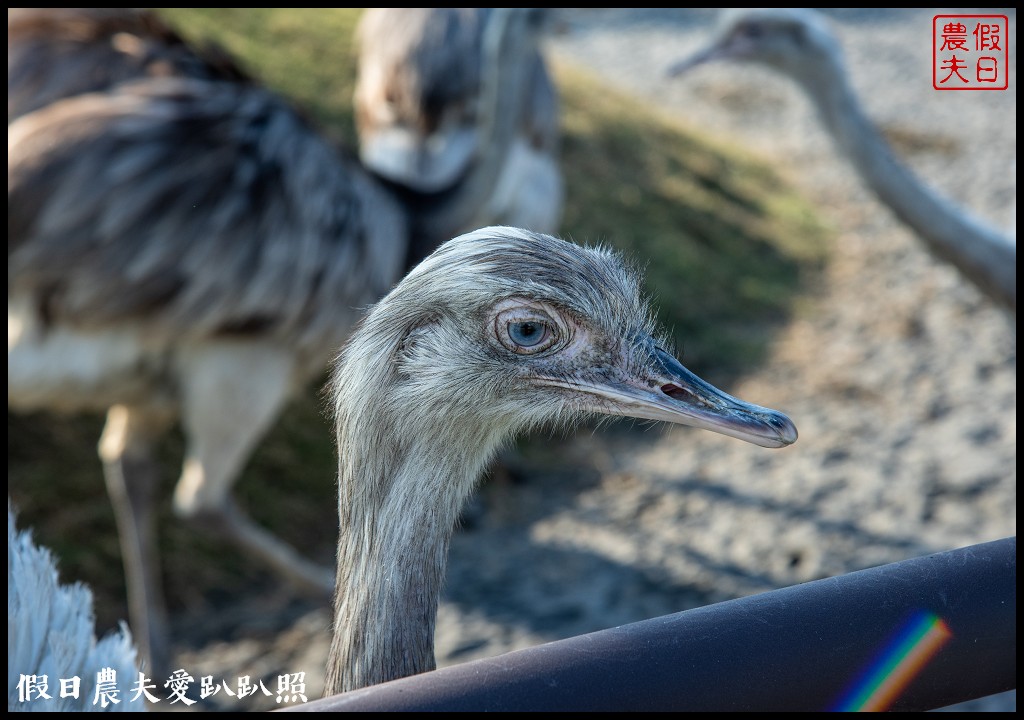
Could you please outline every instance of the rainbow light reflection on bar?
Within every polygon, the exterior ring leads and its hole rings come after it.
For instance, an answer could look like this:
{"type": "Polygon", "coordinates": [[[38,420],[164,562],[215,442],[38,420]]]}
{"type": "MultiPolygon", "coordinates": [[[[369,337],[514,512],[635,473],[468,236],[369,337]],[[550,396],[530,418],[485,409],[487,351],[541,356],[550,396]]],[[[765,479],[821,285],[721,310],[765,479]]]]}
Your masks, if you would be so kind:
{"type": "Polygon", "coordinates": [[[860,679],[836,706],[834,711],[861,711],[874,712],[885,711],[918,674],[926,664],[952,636],[952,632],[943,620],[933,613],[918,610],[903,626],[880,655],[865,671],[860,679]]]}

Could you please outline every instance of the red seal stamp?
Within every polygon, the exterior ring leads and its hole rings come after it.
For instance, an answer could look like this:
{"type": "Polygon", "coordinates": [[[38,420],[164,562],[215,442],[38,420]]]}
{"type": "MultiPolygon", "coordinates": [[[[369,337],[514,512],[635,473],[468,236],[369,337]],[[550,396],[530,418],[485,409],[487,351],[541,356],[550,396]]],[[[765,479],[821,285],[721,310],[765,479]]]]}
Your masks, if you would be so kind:
{"type": "Polygon", "coordinates": [[[1008,88],[1009,59],[1008,54],[1008,19],[1006,15],[936,15],[933,19],[933,87],[938,90],[1004,90],[1008,88]]]}

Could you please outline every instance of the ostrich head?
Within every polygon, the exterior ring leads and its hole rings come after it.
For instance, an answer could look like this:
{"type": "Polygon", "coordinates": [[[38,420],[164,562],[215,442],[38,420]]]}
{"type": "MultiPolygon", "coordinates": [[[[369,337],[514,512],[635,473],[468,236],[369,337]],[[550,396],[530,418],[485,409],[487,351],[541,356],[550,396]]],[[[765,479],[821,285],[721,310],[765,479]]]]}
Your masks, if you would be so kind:
{"type": "Polygon", "coordinates": [[[785,415],[729,397],[689,372],[669,353],[654,331],[650,310],[640,294],[638,276],[611,250],[585,248],[550,236],[509,227],[489,227],[450,240],[418,266],[372,310],[340,358],[335,380],[338,417],[342,419],[359,410],[353,401],[367,394],[355,389],[373,387],[380,393],[374,412],[393,408],[395,424],[411,426],[400,436],[413,437],[413,428],[441,423],[460,435],[482,433],[478,447],[492,447],[494,442],[539,424],[571,422],[593,413],[666,421],[708,429],[767,447],[780,447],[796,441],[796,429],[785,415]],[[388,382],[357,385],[363,372],[386,377],[388,382]]]}
{"type": "Polygon", "coordinates": [[[478,136],[475,124],[481,64],[462,62],[462,57],[480,57],[480,15],[471,9],[440,9],[420,8],[398,9],[376,8],[365,11],[358,28],[359,72],[354,98],[363,162],[387,178],[423,192],[439,191],[455,182],[471,160],[477,148],[478,136]]]}
{"type": "Polygon", "coordinates": [[[637,276],[611,251],[586,248],[549,236],[507,227],[489,227],[452,239],[429,256],[371,310],[349,340],[335,367],[333,389],[338,439],[340,536],[334,637],[328,671],[327,693],[348,690],[434,668],[433,629],[450,534],[463,504],[495,449],[516,433],[541,424],[568,423],[593,413],[667,421],[709,429],[767,447],[784,447],[798,438],[794,424],[783,414],[741,401],[707,384],[685,369],[653,335],[650,311],[640,295],[637,276]]]}
{"type": "Polygon", "coordinates": [[[788,75],[803,84],[811,84],[822,75],[822,63],[841,64],[840,51],[835,38],[822,16],[810,10],[795,8],[737,8],[722,12],[711,40],[704,48],[671,66],[667,73],[677,75],[703,63],[722,59],[762,63],[788,75]]]}
{"type": "Polygon", "coordinates": [[[386,179],[420,193],[437,193],[456,185],[486,146],[502,139],[494,133],[498,114],[523,115],[527,82],[543,71],[533,36],[546,17],[541,11],[514,11],[473,8],[374,8],[366,10],[358,26],[359,70],[354,97],[361,158],[366,166],[386,179]]]}

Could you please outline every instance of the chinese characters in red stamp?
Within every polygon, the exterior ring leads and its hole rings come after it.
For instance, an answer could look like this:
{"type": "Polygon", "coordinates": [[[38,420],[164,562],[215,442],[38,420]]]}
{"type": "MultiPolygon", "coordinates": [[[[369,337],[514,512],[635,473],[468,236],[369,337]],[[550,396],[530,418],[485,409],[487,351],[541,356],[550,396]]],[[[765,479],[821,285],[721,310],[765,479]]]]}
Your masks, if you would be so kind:
{"type": "Polygon", "coordinates": [[[1009,59],[1008,54],[1008,19],[1006,15],[936,15],[933,19],[933,87],[938,90],[1004,90],[1008,88],[1009,59]]]}

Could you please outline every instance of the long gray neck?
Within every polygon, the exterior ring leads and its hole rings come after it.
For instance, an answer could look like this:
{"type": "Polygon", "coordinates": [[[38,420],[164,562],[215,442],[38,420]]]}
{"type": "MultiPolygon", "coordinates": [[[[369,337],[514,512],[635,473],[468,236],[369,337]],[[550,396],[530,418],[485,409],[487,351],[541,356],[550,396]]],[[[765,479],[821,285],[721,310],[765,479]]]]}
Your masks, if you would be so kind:
{"type": "Polygon", "coordinates": [[[838,144],[875,194],[905,223],[913,229],[937,256],[954,265],[984,292],[1015,313],[1016,283],[1016,245],[1009,237],[995,230],[925,185],[894,156],[887,144],[861,110],[838,57],[829,54],[797,78],[814,101],[826,125],[838,144]]]}
{"type": "MultiPolygon", "coordinates": [[[[330,695],[434,669],[434,631],[438,599],[445,572],[449,541],[459,513],[501,438],[487,435],[481,427],[469,430],[453,427],[448,414],[428,404],[404,413],[388,412],[387,407],[400,407],[375,396],[355,411],[339,413],[339,507],[340,531],[333,640],[329,657],[325,693],[330,695]]],[[[381,387],[396,387],[386,381],[381,387]]]]}

